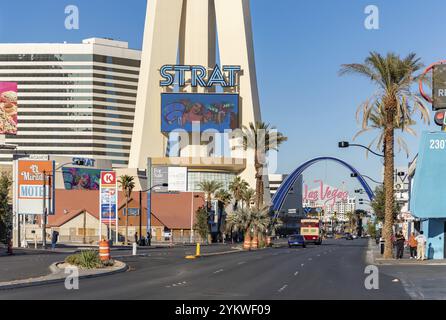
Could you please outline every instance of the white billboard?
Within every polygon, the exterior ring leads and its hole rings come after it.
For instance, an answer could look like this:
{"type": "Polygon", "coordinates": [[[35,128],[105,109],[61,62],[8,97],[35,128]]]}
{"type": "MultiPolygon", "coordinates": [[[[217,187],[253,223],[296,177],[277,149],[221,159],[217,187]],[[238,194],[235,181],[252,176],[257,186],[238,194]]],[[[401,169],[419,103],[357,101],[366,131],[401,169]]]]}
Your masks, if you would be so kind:
{"type": "Polygon", "coordinates": [[[185,167],[169,167],[168,170],[168,191],[186,192],[187,190],[187,168],[185,167]]]}

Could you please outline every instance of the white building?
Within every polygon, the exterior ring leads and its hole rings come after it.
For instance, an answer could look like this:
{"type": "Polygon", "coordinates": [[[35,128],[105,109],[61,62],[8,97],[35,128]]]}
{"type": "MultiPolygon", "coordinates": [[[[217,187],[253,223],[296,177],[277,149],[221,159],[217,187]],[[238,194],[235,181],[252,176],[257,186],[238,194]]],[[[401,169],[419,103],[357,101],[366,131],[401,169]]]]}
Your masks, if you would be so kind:
{"type": "MultiPolygon", "coordinates": [[[[110,160],[115,167],[124,167],[128,164],[134,117],[141,52],[127,48],[129,43],[105,39],[93,38],[85,40],[80,44],[0,44],[0,81],[18,82],[18,136],[7,135],[5,143],[18,145],[17,153],[69,156],[79,156],[110,160]]],[[[11,164],[13,150],[0,150],[0,164],[11,164]]]]}

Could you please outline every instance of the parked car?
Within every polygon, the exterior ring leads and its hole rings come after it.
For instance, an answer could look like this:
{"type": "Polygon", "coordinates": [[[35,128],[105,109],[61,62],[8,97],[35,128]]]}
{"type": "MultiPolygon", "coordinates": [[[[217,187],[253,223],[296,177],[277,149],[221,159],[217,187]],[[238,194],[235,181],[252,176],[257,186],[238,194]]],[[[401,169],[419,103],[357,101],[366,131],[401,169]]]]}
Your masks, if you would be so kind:
{"type": "Polygon", "coordinates": [[[290,248],[294,246],[302,246],[304,249],[306,246],[306,245],[304,237],[301,235],[290,235],[288,238],[288,244],[290,248]]]}

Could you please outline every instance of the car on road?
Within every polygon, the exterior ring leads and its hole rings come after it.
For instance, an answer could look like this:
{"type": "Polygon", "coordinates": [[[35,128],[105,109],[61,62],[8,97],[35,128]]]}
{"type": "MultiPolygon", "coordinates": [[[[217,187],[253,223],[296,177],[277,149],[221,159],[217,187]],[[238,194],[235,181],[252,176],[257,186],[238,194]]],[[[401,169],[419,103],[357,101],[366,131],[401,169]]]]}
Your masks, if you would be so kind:
{"type": "Polygon", "coordinates": [[[348,240],[353,240],[354,239],[351,233],[345,233],[344,236],[345,239],[348,240]]]}
{"type": "Polygon", "coordinates": [[[290,235],[288,238],[288,245],[290,248],[294,246],[302,246],[304,249],[306,246],[306,245],[304,237],[301,235],[290,235]]]}

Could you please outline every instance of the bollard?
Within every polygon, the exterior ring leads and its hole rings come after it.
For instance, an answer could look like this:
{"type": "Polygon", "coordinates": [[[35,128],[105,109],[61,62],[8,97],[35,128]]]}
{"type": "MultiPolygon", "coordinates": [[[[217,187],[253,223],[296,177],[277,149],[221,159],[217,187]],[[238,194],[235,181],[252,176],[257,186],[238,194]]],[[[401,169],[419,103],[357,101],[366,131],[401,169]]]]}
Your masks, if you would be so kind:
{"type": "Polygon", "coordinates": [[[200,256],[200,245],[201,244],[197,243],[196,248],[196,252],[195,256],[198,257],[200,256]]]}
{"type": "Polygon", "coordinates": [[[134,257],[137,253],[137,244],[135,243],[133,243],[133,252],[132,253],[134,257]]]}

